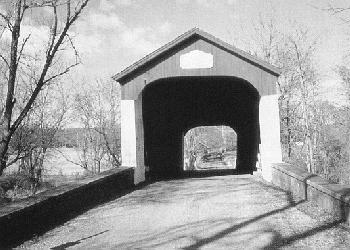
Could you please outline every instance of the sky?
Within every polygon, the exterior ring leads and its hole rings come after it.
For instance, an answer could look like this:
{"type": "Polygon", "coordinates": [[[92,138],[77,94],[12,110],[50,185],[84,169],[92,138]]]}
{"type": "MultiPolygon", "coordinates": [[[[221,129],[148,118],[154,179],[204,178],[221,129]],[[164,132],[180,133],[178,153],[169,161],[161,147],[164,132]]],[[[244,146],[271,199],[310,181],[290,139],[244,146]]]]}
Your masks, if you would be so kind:
{"type": "MultiPolygon", "coordinates": [[[[74,28],[76,45],[80,52],[83,62],[81,67],[86,77],[102,77],[114,75],[129,65],[190,29],[197,27],[221,39],[242,49],[247,50],[252,42],[248,39],[252,32],[252,27],[257,22],[259,15],[263,19],[275,18],[282,29],[287,28],[289,23],[296,22],[308,28],[317,41],[316,61],[324,87],[324,91],[329,95],[335,91],[334,84],[337,80],[334,71],[334,67],[342,62],[343,57],[347,50],[347,33],[350,29],[338,18],[323,10],[330,1],[324,0],[190,0],[92,0],[74,28]]],[[[337,0],[336,4],[345,4],[346,1],[337,0]]]]}
{"type": "MultiPolygon", "coordinates": [[[[346,25],[338,18],[323,10],[329,2],[339,5],[345,5],[347,0],[203,0],[91,0],[88,6],[77,21],[71,32],[74,43],[80,54],[83,63],[73,72],[88,81],[92,79],[110,77],[190,29],[197,27],[241,49],[246,50],[250,48],[252,42],[250,38],[253,33],[253,26],[257,21],[259,17],[266,20],[272,17],[276,20],[281,29],[288,29],[290,22],[296,22],[308,28],[317,41],[316,62],[319,71],[326,95],[334,99],[338,90],[336,83],[339,79],[334,73],[334,67],[342,62],[343,57],[348,50],[347,42],[350,25],[346,25]]],[[[34,38],[47,37],[47,26],[37,23],[26,23],[28,32],[33,32],[31,48],[38,49],[34,38]]],[[[22,32],[27,32],[25,27],[22,32]]]]}

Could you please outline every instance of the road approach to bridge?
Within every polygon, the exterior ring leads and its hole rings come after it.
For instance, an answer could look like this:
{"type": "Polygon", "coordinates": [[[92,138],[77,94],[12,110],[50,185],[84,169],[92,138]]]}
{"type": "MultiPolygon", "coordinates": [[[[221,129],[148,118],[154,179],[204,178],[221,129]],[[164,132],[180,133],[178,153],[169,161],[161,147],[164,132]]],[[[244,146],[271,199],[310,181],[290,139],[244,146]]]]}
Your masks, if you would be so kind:
{"type": "Polygon", "coordinates": [[[238,176],[218,176],[214,177],[181,179],[157,182],[134,191],[122,197],[94,208],[43,235],[25,243],[18,247],[28,249],[216,249],[350,249],[350,234],[348,229],[341,225],[338,221],[323,219],[319,211],[310,211],[315,216],[309,216],[310,213],[307,202],[296,202],[285,192],[268,184],[255,175],[242,175],[238,176]]]}

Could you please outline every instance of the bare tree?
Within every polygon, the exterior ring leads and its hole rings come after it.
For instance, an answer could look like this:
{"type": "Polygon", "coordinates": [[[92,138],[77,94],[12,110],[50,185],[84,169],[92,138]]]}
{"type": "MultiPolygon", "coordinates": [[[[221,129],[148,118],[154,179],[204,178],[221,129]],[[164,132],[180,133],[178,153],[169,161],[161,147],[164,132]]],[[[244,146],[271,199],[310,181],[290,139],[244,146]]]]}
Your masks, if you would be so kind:
{"type": "Polygon", "coordinates": [[[306,160],[308,171],[312,173],[316,173],[314,158],[314,150],[317,144],[315,134],[316,129],[314,126],[314,121],[315,115],[314,115],[316,99],[319,90],[318,86],[319,84],[316,70],[313,65],[312,57],[315,50],[315,43],[313,42],[307,44],[309,34],[307,30],[298,30],[296,33],[295,38],[290,38],[291,47],[294,59],[295,80],[298,85],[301,113],[302,120],[301,125],[304,135],[304,143],[307,148],[306,160]]]}
{"type": "Polygon", "coordinates": [[[71,39],[68,32],[71,27],[78,18],[83,10],[87,5],[89,0],[14,0],[8,2],[7,13],[0,13],[0,17],[2,21],[2,27],[5,27],[11,33],[10,51],[9,56],[1,53],[0,58],[7,67],[5,101],[4,106],[0,108],[0,176],[2,174],[7,165],[9,155],[8,152],[10,142],[15,132],[20,126],[32,108],[39,94],[42,90],[56,79],[70,71],[72,67],[76,66],[79,62],[77,56],[76,61],[57,72],[52,72],[52,67],[56,62],[55,60],[63,47],[64,44],[69,44],[75,50],[71,39]],[[42,7],[50,8],[52,12],[49,37],[41,68],[34,79],[32,79],[35,83],[28,99],[19,111],[15,113],[16,99],[15,89],[19,79],[19,65],[23,62],[24,54],[24,50],[31,36],[29,35],[21,40],[21,29],[24,20],[29,9],[43,8],[42,7]]]}
{"type": "Polygon", "coordinates": [[[272,18],[264,20],[261,14],[257,21],[254,25],[253,23],[254,31],[252,36],[255,46],[250,49],[251,53],[259,57],[273,65],[278,67],[283,71],[279,78],[277,84],[279,92],[279,99],[280,113],[282,125],[281,128],[283,145],[286,149],[286,153],[287,161],[291,159],[292,155],[293,128],[295,121],[295,108],[292,101],[294,93],[295,93],[296,85],[293,79],[293,69],[291,57],[290,43],[286,38],[290,34],[285,34],[278,26],[276,20],[272,18]]]}
{"type": "Polygon", "coordinates": [[[334,3],[330,1],[327,6],[328,7],[323,8],[323,10],[327,11],[333,15],[337,16],[345,23],[349,23],[350,21],[349,15],[350,11],[350,4],[334,4],[334,3]]]}
{"type": "MultiPolygon", "coordinates": [[[[341,80],[343,97],[344,97],[347,104],[350,105],[350,69],[349,67],[344,65],[341,65],[336,68],[336,73],[340,76],[341,80]]],[[[348,106],[346,107],[349,108],[348,106]]]]}
{"type": "Polygon", "coordinates": [[[196,168],[195,162],[196,163],[199,151],[199,147],[201,143],[203,144],[200,139],[200,135],[202,131],[201,127],[197,127],[192,129],[187,132],[184,138],[184,145],[185,153],[184,151],[185,165],[185,170],[195,170],[196,168]]]}
{"type": "Polygon", "coordinates": [[[311,33],[306,29],[295,23],[290,23],[289,29],[282,29],[278,27],[276,20],[272,19],[264,20],[260,17],[259,21],[254,26],[254,31],[253,39],[256,43],[252,53],[258,56],[281,69],[282,73],[277,82],[280,96],[279,100],[281,121],[282,139],[285,155],[288,161],[293,161],[296,155],[300,157],[305,157],[306,164],[310,172],[315,172],[314,153],[317,144],[316,135],[317,128],[314,126],[316,105],[316,101],[318,94],[318,74],[314,65],[313,57],[316,47],[316,40],[312,38],[311,33]],[[303,143],[304,147],[300,149],[298,144],[303,143]]]}
{"type": "Polygon", "coordinates": [[[8,152],[10,156],[6,166],[12,166],[8,176],[3,179],[9,184],[5,187],[5,191],[12,190],[10,197],[14,200],[17,196],[30,195],[35,194],[43,181],[44,167],[44,160],[52,153],[54,148],[59,144],[56,138],[56,133],[64,124],[65,116],[68,106],[65,99],[65,94],[61,93],[62,89],[55,85],[54,89],[46,89],[40,93],[35,104],[14,134],[11,140],[8,152]]]}
{"type": "Polygon", "coordinates": [[[90,88],[94,90],[92,92],[85,83],[85,90],[75,95],[74,100],[74,114],[80,121],[83,126],[83,134],[77,140],[77,146],[76,150],[80,159],[77,161],[66,156],[64,156],[67,160],[81,167],[90,172],[99,173],[103,165],[108,168],[120,166],[120,124],[119,113],[120,96],[119,87],[112,81],[97,80],[90,88]]]}

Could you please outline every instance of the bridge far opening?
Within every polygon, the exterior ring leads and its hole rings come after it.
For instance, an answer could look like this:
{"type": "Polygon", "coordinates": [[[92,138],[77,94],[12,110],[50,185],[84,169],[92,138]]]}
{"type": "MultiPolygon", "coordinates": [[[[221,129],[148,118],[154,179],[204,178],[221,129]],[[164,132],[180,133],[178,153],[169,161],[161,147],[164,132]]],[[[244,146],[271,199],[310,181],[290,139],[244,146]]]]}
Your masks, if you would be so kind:
{"type": "Polygon", "coordinates": [[[184,161],[183,166],[183,171],[215,171],[219,170],[236,169],[237,149],[237,134],[231,127],[222,125],[223,126],[200,126],[188,130],[184,136],[184,144],[183,157],[184,161]]]}

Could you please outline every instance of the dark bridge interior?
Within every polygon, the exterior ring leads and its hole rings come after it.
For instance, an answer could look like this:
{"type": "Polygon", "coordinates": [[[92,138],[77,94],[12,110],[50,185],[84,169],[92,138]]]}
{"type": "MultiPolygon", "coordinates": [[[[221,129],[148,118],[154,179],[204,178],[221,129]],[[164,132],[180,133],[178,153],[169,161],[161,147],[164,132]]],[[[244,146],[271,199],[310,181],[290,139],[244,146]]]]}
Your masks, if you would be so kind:
{"type": "Polygon", "coordinates": [[[200,126],[227,125],[234,129],[237,134],[237,173],[251,173],[255,168],[260,137],[259,132],[258,109],[260,96],[257,90],[247,81],[232,77],[199,77],[176,77],[157,80],[147,85],[143,91],[143,113],[145,148],[145,165],[149,166],[151,178],[165,178],[181,176],[183,172],[183,136],[189,129],[200,126]]]}

